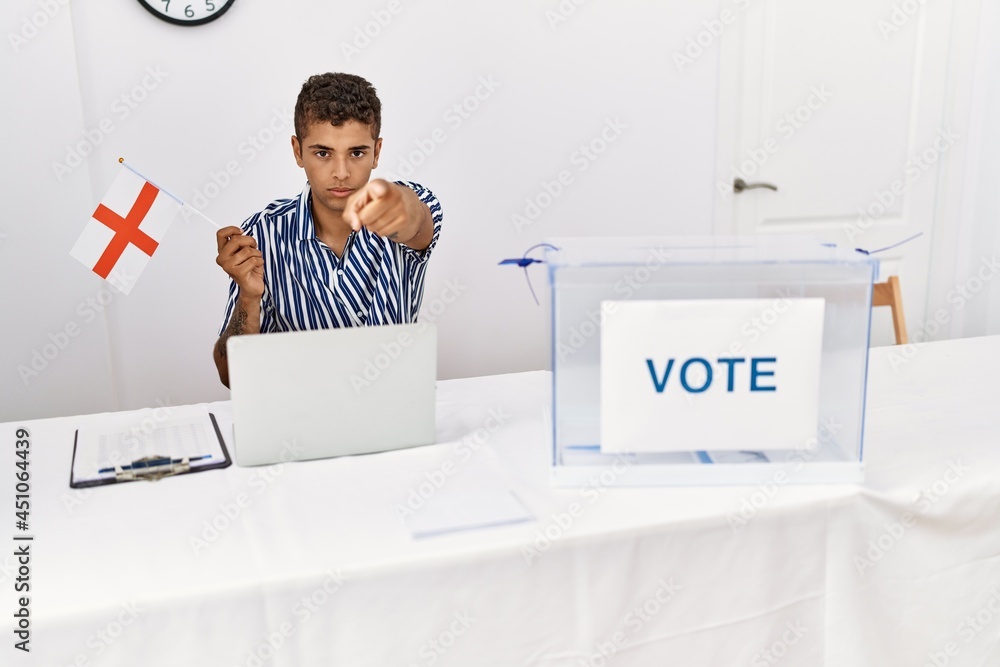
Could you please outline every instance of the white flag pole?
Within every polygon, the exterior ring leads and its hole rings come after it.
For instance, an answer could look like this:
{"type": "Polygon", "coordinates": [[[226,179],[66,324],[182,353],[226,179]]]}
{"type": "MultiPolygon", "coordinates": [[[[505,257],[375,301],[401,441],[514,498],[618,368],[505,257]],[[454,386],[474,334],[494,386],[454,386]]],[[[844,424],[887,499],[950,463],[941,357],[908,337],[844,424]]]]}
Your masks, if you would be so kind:
{"type": "Polygon", "coordinates": [[[184,208],[195,213],[209,223],[217,230],[223,228],[218,224],[199,210],[191,206],[169,191],[156,183],[139,172],[126,162],[120,157],[118,162],[141,178],[145,180],[153,185],[162,192],[174,200],[184,208]]]}
{"type": "Polygon", "coordinates": [[[223,228],[217,223],[203,213],[201,211],[186,203],[182,202],[182,207],[197,214],[199,216],[214,227],[217,230],[223,228]]]}

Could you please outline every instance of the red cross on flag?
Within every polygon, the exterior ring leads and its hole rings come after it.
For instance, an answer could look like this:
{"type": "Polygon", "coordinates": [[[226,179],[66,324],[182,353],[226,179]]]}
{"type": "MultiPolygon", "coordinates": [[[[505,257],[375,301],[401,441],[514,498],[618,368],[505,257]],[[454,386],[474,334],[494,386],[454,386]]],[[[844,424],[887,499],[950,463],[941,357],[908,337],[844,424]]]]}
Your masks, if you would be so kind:
{"type": "Polygon", "coordinates": [[[127,168],[122,168],[120,173],[96,209],[70,253],[75,258],[124,293],[128,294],[166,233],[174,217],[180,208],[180,204],[154,185],[127,168]]]}

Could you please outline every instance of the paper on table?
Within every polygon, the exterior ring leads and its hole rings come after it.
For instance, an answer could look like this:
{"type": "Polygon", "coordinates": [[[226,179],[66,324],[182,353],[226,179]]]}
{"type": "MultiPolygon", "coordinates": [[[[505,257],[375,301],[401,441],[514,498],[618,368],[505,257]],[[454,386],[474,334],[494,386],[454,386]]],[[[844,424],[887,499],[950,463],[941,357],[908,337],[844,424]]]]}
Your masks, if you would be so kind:
{"type": "Polygon", "coordinates": [[[533,516],[510,490],[489,490],[481,492],[461,491],[441,491],[430,500],[405,523],[414,538],[428,537],[452,532],[519,523],[531,520],[533,516]]]}
{"type": "Polygon", "coordinates": [[[484,447],[471,460],[454,464],[458,469],[439,485],[433,485],[434,491],[426,497],[421,494],[415,508],[411,503],[412,497],[400,505],[409,508],[410,512],[398,512],[404,524],[414,538],[421,538],[461,531],[532,521],[534,517],[511,489],[504,466],[494,452],[484,447]]]}
{"type": "Polygon", "coordinates": [[[144,457],[151,456],[177,459],[208,456],[197,461],[191,461],[190,466],[194,469],[224,462],[226,456],[205,406],[184,406],[141,410],[108,418],[80,428],[77,437],[72,474],[74,484],[115,478],[115,471],[99,472],[118,465],[124,466],[144,457]]]}

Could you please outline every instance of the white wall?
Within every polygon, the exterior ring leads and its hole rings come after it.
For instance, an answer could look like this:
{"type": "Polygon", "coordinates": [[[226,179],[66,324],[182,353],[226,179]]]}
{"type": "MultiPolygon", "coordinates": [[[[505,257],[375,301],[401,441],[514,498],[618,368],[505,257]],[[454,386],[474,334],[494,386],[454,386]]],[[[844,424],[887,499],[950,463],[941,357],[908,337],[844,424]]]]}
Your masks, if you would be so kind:
{"type": "Polygon", "coordinates": [[[1000,115],[1000,48],[995,37],[1000,23],[1000,5],[994,2],[983,2],[976,44],[976,64],[972,74],[972,102],[969,123],[970,136],[974,138],[964,166],[964,183],[961,213],[956,226],[958,251],[953,286],[949,284],[950,306],[956,315],[950,335],[960,337],[1000,334],[1000,275],[996,270],[996,262],[1000,260],[1000,165],[996,157],[1000,154],[1000,126],[996,123],[1000,115]]]}
{"type": "MultiPolygon", "coordinates": [[[[202,221],[178,219],[130,296],[114,295],[101,316],[84,323],[85,299],[111,295],[101,281],[67,255],[80,230],[117,172],[119,155],[223,225],[237,223],[275,198],[296,195],[304,181],[289,152],[290,113],[301,82],[312,73],[346,70],[366,77],[377,86],[384,106],[382,166],[376,176],[402,175],[402,161],[441,128],[446,136],[410,177],[432,188],[443,202],[446,225],[427,278],[425,307],[453,281],[465,286],[460,299],[438,317],[442,379],[548,367],[547,309],[533,305],[519,270],[495,266],[545,237],[568,235],[704,234],[710,231],[717,57],[711,49],[680,76],[671,55],[719,11],[719,0],[599,3],[513,1],[488,4],[400,0],[401,11],[358,53],[345,55],[341,47],[391,4],[386,0],[358,3],[238,1],[226,16],[209,25],[185,29],[156,20],[135,2],[59,4],[58,0],[15,0],[4,4],[2,26],[17,35],[46,4],[55,16],[16,50],[10,43],[2,56],[5,90],[14,91],[3,108],[4,127],[15,128],[4,165],[6,217],[0,224],[0,303],[5,319],[0,350],[1,420],[212,400],[228,396],[217,379],[210,352],[222,317],[227,278],[215,264],[214,231],[202,221]],[[564,168],[574,180],[530,226],[518,232],[511,220],[564,168]],[[17,370],[70,322],[82,330],[25,384],[17,370]],[[628,128],[583,172],[572,155],[616,117],[628,128]],[[113,128],[79,166],[59,179],[53,167],[84,134],[101,126],[113,128]],[[482,77],[501,83],[459,126],[447,112],[476,91],[482,77]],[[240,172],[220,189],[212,182],[231,162],[240,172]],[[560,23],[549,22],[561,8],[576,8],[560,23]],[[246,142],[256,135],[261,151],[246,142]]],[[[537,269],[534,283],[544,295],[546,275],[537,269]]]]}
{"type": "Polygon", "coordinates": [[[0,85],[5,92],[0,114],[4,131],[0,237],[0,420],[106,410],[114,405],[107,322],[87,300],[121,300],[68,256],[68,252],[94,205],[88,160],[61,182],[54,177],[51,162],[62,159],[66,147],[83,140],[83,116],[78,78],[73,26],[69,8],[54,1],[44,11],[36,1],[3,2],[0,15],[5,37],[0,49],[0,85]]]}

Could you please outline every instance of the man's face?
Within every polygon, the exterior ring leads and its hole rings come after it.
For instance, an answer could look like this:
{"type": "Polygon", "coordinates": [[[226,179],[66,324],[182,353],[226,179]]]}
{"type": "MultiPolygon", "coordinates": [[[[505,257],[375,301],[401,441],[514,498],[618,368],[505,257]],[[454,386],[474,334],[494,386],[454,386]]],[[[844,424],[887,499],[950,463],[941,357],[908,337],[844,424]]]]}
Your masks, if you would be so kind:
{"type": "Polygon", "coordinates": [[[377,165],[382,139],[372,139],[371,127],[354,120],[350,120],[337,127],[328,122],[316,122],[308,124],[304,137],[292,136],[292,145],[297,164],[304,169],[312,190],[313,207],[321,207],[339,213],[343,213],[348,197],[368,182],[371,172],[377,165]]]}

